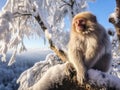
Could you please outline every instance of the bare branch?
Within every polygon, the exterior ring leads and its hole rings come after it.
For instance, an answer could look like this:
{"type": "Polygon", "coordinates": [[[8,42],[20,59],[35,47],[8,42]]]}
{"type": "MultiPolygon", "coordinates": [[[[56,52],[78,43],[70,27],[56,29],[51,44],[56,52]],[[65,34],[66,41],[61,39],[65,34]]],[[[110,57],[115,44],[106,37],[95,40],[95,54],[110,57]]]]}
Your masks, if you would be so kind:
{"type": "Polygon", "coordinates": [[[52,40],[49,40],[50,47],[58,56],[63,62],[66,62],[67,60],[67,54],[62,50],[56,48],[53,44],[52,40]]]}
{"type": "Polygon", "coordinates": [[[39,16],[35,16],[35,18],[38,22],[44,32],[45,32],[45,31],[47,28],[41,19],[41,17],[39,16]]]}
{"type": "MultiPolygon", "coordinates": [[[[59,7],[61,8],[66,5],[68,5],[68,4],[64,4],[59,7]]],[[[70,6],[71,5],[69,5],[69,6],[70,6]]]]}
{"type": "MultiPolygon", "coordinates": [[[[49,42],[50,46],[51,49],[57,54],[60,59],[64,62],[67,60],[67,54],[62,50],[56,48],[56,46],[55,46],[50,38],[47,38],[49,42]]],[[[44,31],[48,29],[47,28],[44,23],[41,19],[41,17],[39,16],[35,16],[35,18],[38,22],[44,32],[46,32],[44,31]]]]}
{"type": "Polygon", "coordinates": [[[20,12],[16,12],[12,14],[16,16],[17,15],[27,16],[31,16],[32,14],[20,12]]]}
{"type": "Polygon", "coordinates": [[[63,0],[60,1],[62,1],[67,5],[71,6],[71,4],[63,0]]]}
{"type": "MultiPolygon", "coordinates": [[[[71,0],[71,9],[72,9],[74,4],[74,0],[71,0]]],[[[72,10],[71,13],[73,17],[74,15],[73,11],[72,10]]]]}

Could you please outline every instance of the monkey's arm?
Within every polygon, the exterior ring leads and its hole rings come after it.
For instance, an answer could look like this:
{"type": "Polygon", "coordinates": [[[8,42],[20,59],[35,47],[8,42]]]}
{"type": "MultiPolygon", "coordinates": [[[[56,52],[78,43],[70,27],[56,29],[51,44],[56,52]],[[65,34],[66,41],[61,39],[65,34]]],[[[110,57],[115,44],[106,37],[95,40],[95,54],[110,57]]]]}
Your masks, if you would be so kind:
{"type": "Polygon", "coordinates": [[[83,84],[83,80],[85,79],[86,68],[84,63],[83,60],[84,62],[83,58],[84,60],[83,53],[82,52],[74,49],[69,48],[68,54],[69,56],[69,60],[73,65],[73,66],[75,69],[77,73],[77,79],[80,84],[83,84]]]}

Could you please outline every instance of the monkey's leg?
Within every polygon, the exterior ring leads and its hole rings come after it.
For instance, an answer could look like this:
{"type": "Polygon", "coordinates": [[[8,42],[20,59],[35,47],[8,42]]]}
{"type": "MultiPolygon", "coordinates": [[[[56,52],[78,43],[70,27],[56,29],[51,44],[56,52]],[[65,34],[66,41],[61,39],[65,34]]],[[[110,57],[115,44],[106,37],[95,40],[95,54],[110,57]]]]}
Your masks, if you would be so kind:
{"type": "Polygon", "coordinates": [[[104,56],[100,58],[92,68],[95,69],[97,69],[101,71],[106,72],[108,71],[111,64],[111,59],[112,55],[108,53],[109,54],[102,55],[104,56]]]}

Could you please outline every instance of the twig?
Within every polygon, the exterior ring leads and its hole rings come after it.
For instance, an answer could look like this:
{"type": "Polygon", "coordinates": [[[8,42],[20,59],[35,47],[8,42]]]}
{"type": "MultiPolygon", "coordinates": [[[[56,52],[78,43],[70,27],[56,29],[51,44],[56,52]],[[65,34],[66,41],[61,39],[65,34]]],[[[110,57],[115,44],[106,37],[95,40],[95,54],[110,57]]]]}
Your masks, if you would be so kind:
{"type": "Polygon", "coordinates": [[[28,13],[19,12],[16,12],[12,14],[16,17],[20,17],[17,15],[26,16],[32,16],[32,14],[28,13]]]}
{"type": "Polygon", "coordinates": [[[71,6],[71,4],[63,0],[60,1],[62,1],[67,5],[71,6]]]}

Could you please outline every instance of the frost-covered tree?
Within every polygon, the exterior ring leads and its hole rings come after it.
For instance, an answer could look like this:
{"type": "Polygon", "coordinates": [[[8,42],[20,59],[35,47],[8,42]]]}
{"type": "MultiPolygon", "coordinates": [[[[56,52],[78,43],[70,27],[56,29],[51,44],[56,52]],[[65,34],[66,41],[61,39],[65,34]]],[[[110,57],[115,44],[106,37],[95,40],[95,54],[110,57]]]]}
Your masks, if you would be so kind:
{"type": "MultiPolygon", "coordinates": [[[[21,74],[20,79],[19,77],[18,82],[20,82],[20,90],[27,90],[29,89],[36,90],[36,86],[40,86],[39,90],[49,90],[59,90],[57,89],[49,89],[49,85],[45,85],[48,87],[46,89],[41,85],[45,83],[45,79],[49,79],[46,84],[53,84],[57,82],[55,81],[60,81],[56,84],[61,84],[64,79],[68,78],[64,72],[62,72],[64,70],[66,66],[67,63],[62,64],[51,67],[52,66],[56,64],[61,63],[60,58],[63,62],[67,60],[66,54],[67,56],[67,45],[69,38],[69,32],[71,24],[72,18],[73,16],[82,11],[88,10],[87,9],[87,2],[90,1],[95,1],[93,0],[7,0],[7,2],[5,6],[4,6],[0,15],[0,52],[2,56],[2,61],[6,61],[6,54],[9,49],[13,49],[14,51],[8,64],[9,65],[10,65],[15,62],[15,57],[17,52],[21,52],[25,50],[27,46],[25,46],[23,41],[25,37],[29,38],[32,36],[38,36],[47,39],[50,45],[50,48],[59,56],[54,55],[50,55],[46,60],[47,61],[37,63],[31,68],[21,74]],[[49,67],[53,68],[51,69],[47,70],[49,67]],[[48,78],[50,74],[51,79],[48,78]],[[54,75],[54,69],[56,73],[54,75]],[[43,74],[43,73],[47,71],[47,73],[43,74]],[[43,80],[43,82],[42,82],[38,80],[43,80]],[[58,73],[61,72],[61,74],[58,73]]],[[[110,76],[106,76],[108,75],[98,71],[91,71],[92,70],[89,71],[91,77],[90,78],[95,85],[96,81],[98,86],[104,86],[101,88],[107,87],[107,85],[111,86],[113,89],[115,86],[115,84],[118,89],[120,88],[118,83],[120,83],[120,80],[114,77],[113,77],[116,81],[116,82],[110,78],[112,77],[110,76]],[[92,78],[92,75],[91,75],[94,72],[95,74],[92,78]],[[100,79],[102,79],[100,83],[99,82],[100,79]]],[[[70,84],[77,84],[73,82],[69,83],[69,81],[65,81],[70,84]]],[[[79,89],[74,89],[76,90],[80,89],[80,87],[74,87],[79,89]]],[[[69,71],[72,72],[68,75],[72,76],[70,74],[74,72],[69,71]]],[[[61,90],[65,90],[63,89],[58,89],[61,90]]]]}
{"type": "Polygon", "coordinates": [[[34,35],[49,39],[49,42],[51,46],[51,50],[52,48],[64,61],[65,57],[61,55],[61,52],[65,53],[67,49],[66,47],[69,37],[69,33],[72,17],[76,14],[82,11],[86,10],[87,5],[87,1],[91,1],[89,0],[7,0],[7,1],[6,5],[2,8],[2,10],[0,18],[0,43],[1,41],[0,48],[0,52],[2,55],[2,61],[6,61],[6,54],[9,49],[14,49],[14,51],[12,55],[8,65],[11,65],[15,60],[16,53],[19,52],[26,50],[26,47],[28,47],[24,45],[23,40],[26,36],[28,38],[34,35]],[[45,31],[45,35],[44,33],[45,31]]]}

